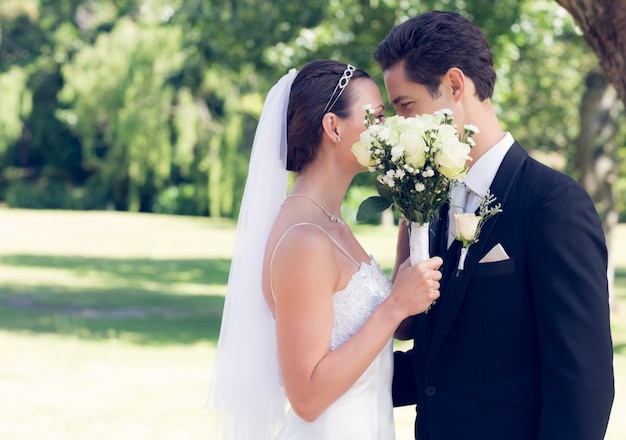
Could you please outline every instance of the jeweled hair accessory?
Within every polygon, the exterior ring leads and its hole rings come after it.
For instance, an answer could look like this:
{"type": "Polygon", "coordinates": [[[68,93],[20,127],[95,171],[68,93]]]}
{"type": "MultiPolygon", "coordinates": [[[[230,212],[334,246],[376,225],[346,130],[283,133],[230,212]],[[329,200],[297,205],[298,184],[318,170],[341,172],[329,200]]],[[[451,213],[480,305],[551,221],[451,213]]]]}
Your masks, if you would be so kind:
{"type": "Polygon", "coordinates": [[[324,114],[330,111],[336,103],[347,86],[355,71],[355,67],[347,63],[347,66],[334,90],[329,99],[324,109],[324,114]]]}

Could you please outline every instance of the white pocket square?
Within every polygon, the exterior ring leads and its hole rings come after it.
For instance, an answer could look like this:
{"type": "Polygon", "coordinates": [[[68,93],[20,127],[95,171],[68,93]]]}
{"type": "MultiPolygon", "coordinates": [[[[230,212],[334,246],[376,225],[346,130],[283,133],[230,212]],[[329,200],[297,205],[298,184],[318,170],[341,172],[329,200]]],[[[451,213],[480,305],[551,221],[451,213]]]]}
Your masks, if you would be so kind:
{"type": "Polygon", "coordinates": [[[486,263],[502,261],[510,259],[509,255],[508,255],[500,243],[496,244],[478,263],[486,263]]]}

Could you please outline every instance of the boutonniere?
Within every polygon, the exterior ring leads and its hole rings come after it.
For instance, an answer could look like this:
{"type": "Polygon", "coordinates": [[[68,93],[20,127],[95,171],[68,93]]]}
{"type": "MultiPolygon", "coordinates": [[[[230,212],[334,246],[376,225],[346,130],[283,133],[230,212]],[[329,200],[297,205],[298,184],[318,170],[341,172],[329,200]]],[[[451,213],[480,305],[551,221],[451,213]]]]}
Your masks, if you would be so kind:
{"type": "Polygon", "coordinates": [[[470,246],[478,241],[478,238],[483,225],[491,217],[503,211],[500,204],[489,207],[497,198],[488,191],[479,205],[479,214],[469,213],[455,214],[456,233],[455,238],[462,242],[462,246],[461,253],[456,273],[456,277],[464,268],[464,263],[470,246]]]}

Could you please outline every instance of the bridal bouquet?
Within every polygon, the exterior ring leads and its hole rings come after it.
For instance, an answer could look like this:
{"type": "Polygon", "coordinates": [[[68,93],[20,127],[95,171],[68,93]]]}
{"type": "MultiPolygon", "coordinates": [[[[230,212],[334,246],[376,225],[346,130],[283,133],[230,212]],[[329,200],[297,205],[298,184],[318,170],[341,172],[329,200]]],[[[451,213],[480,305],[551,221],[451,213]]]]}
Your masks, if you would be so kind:
{"type": "Polygon", "coordinates": [[[442,110],[435,113],[408,118],[397,116],[387,117],[383,123],[376,123],[374,113],[370,106],[366,106],[366,129],[352,149],[359,162],[371,172],[377,173],[377,188],[379,195],[366,199],[359,208],[356,220],[362,220],[393,205],[405,220],[422,224],[429,222],[447,200],[454,181],[463,179],[467,171],[466,162],[469,158],[468,154],[474,143],[471,136],[479,131],[475,126],[465,126],[463,134],[460,136],[452,122],[452,113],[448,110],[442,110]]]}
{"type": "Polygon", "coordinates": [[[465,126],[463,133],[459,133],[453,123],[452,112],[448,110],[407,118],[400,116],[387,117],[382,123],[376,121],[371,106],[366,106],[365,131],[361,133],[360,140],[352,146],[352,150],[360,164],[373,173],[377,173],[376,186],[379,195],[368,198],[361,203],[357,213],[357,220],[365,219],[392,206],[398,210],[401,217],[409,223],[412,236],[414,228],[421,228],[425,237],[425,250],[420,251],[420,257],[411,258],[414,262],[428,257],[427,239],[429,222],[438,212],[442,205],[448,201],[452,187],[457,180],[463,180],[467,171],[466,161],[470,159],[468,154],[474,143],[471,136],[479,131],[475,126],[465,126]]]}

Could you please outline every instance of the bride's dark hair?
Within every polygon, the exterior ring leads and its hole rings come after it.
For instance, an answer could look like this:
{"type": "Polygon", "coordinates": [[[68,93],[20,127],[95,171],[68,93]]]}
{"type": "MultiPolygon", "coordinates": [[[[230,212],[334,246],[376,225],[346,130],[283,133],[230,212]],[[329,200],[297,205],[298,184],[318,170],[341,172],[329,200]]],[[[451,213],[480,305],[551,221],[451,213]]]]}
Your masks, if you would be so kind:
{"type": "Polygon", "coordinates": [[[324,111],[331,99],[335,99],[337,93],[336,88],[347,69],[347,64],[333,60],[315,60],[306,64],[301,68],[292,85],[287,114],[287,170],[299,172],[310,162],[315,158],[322,139],[322,128],[321,121],[325,113],[331,111],[342,119],[350,116],[350,106],[354,99],[352,83],[354,79],[370,77],[364,70],[355,69],[344,91],[329,109],[324,111]]]}

